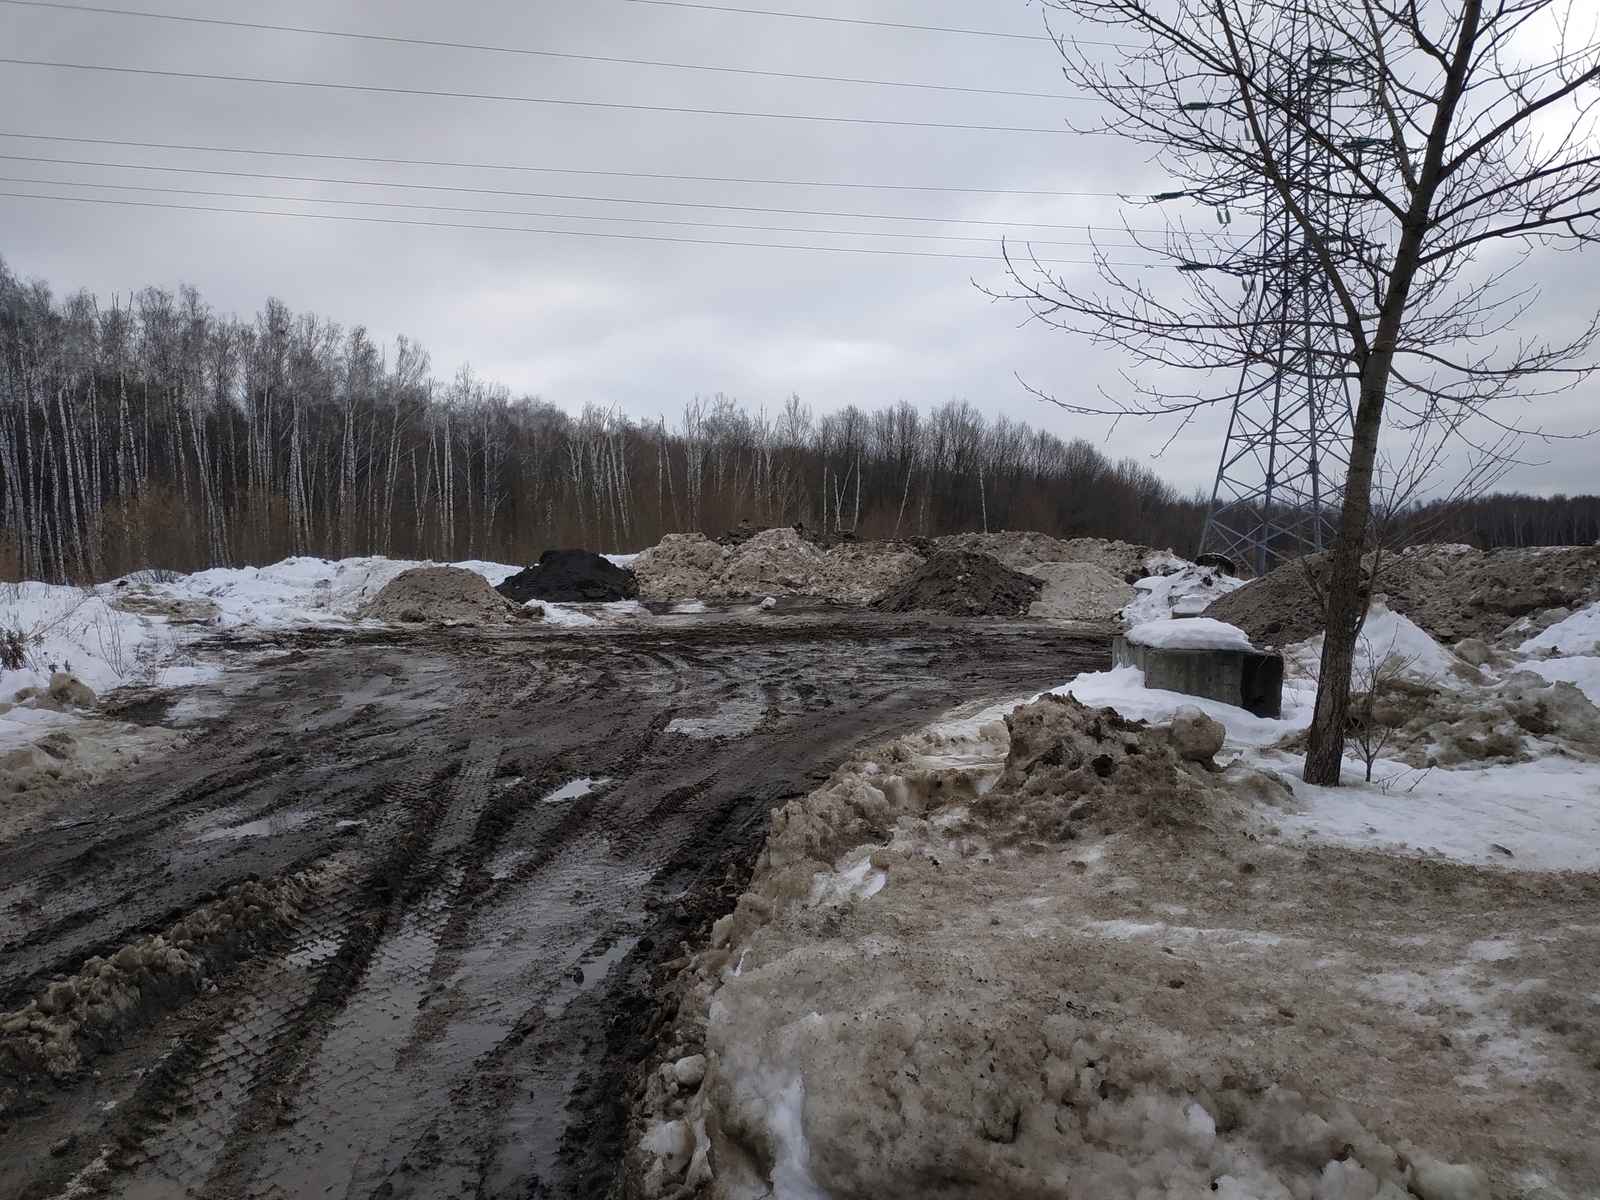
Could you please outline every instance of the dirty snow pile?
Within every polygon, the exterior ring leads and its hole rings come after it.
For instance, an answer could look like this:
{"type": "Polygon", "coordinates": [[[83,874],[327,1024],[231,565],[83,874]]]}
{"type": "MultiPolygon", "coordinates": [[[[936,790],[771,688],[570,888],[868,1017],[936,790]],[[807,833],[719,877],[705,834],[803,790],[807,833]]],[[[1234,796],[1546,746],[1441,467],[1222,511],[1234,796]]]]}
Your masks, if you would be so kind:
{"type": "Polygon", "coordinates": [[[921,564],[921,556],[904,543],[843,543],[824,551],[792,529],[774,527],[724,546],[699,534],[672,534],[639,555],[632,565],[641,596],[664,600],[691,597],[722,598],[811,595],[843,603],[866,603],[921,564]]]}
{"type": "Polygon", "coordinates": [[[220,899],[185,916],[164,934],[149,935],[103,956],[90,957],[73,977],[59,977],[19,1011],[0,1014],[0,1121],[27,1111],[26,1092],[38,1076],[59,1080],[79,1073],[87,1046],[106,1041],[140,1020],[140,1009],[169,1004],[177,993],[193,993],[205,985],[208,959],[224,961],[243,952],[294,915],[313,884],[313,876],[301,873],[267,883],[253,881],[233,886],[220,899]]]}
{"type": "Polygon", "coordinates": [[[1238,751],[1294,723],[1212,719],[1216,705],[1179,696],[1158,724],[1058,695],[969,715],[852,756],[819,791],[778,811],[748,891],[676,976],[677,1022],[646,1084],[643,1119],[628,1168],[646,1196],[823,1198],[1224,1196],[1239,1200],[1487,1200],[1492,1195],[1588,1196],[1600,1189],[1600,1099],[1592,1075],[1600,1054],[1600,829],[1589,829],[1577,874],[1509,869],[1300,836],[1290,826],[1308,805],[1302,791],[1238,751]]]}
{"type": "MultiPolygon", "coordinates": [[[[1193,615],[1238,582],[1212,568],[1201,570],[1170,553],[1098,538],[1059,539],[1037,532],[968,533],[912,543],[863,541],[841,542],[824,549],[799,532],[785,528],[756,531],[741,527],[718,543],[700,534],[672,534],[641,554],[633,564],[641,595],[656,599],[815,595],[838,603],[865,604],[878,599],[922,569],[925,560],[939,553],[983,555],[1043,583],[1025,613],[1035,618],[1071,621],[1114,620],[1125,606],[1145,600],[1148,616],[1193,615]]],[[[936,603],[934,611],[959,611],[936,603]]],[[[906,611],[929,609],[926,602],[906,611]]]]}
{"type": "MultiPolygon", "coordinates": [[[[1382,558],[1375,597],[1446,645],[1469,639],[1499,645],[1515,645],[1600,598],[1600,545],[1567,547],[1505,547],[1483,552],[1463,545],[1411,547],[1382,558]]],[[[1260,645],[1286,645],[1311,637],[1323,626],[1316,593],[1327,555],[1312,555],[1288,563],[1218,601],[1206,615],[1240,626],[1260,645]]],[[[1374,562],[1369,554],[1365,564],[1370,572],[1374,562]]]]}

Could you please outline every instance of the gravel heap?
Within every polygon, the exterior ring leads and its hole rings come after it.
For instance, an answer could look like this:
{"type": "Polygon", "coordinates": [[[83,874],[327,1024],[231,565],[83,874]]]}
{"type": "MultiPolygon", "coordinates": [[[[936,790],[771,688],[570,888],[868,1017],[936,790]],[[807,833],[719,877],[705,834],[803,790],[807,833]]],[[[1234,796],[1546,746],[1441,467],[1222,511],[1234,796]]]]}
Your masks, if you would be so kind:
{"type": "Polygon", "coordinates": [[[506,579],[494,589],[517,605],[532,600],[559,602],[615,602],[634,598],[639,593],[633,572],[619,567],[600,555],[581,549],[552,549],[544,552],[536,564],[506,579]]]}
{"type": "MultiPolygon", "coordinates": [[[[1434,638],[1448,644],[1470,637],[1494,642],[1502,635],[1528,636],[1538,615],[1575,609],[1600,597],[1600,546],[1503,548],[1485,552],[1462,546],[1415,547],[1384,559],[1376,592],[1386,595],[1388,607],[1407,616],[1434,638]]],[[[1257,645],[1284,645],[1311,637],[1321,630],[1323,621],[1315,587],[1327,560],[1324,554],[1290,562],[1211,604],[1204,614],[1243,628],[1257,645]]]]}
{"type": "Polygon", "coordinates": [[[449,622],[460,624],[482,624],[501,623],[519,618],[536,618],[540,614],[511,602],[493,589],[481,574],[461,568],[444,566],[415,568],[403,572],[390,581],[360,612],[360,617],[396,623],[420,623],[449,622]]]}
{"type": "Polygon", "coordinates": [[[874,608],[890,612],[934,612],[966,616],[1017,616],[1026,613],[1045,587],[1043,581],[1005,566],[990,555],[964,551],[939,551],[926,560],[914,573],[891,587],[873,602],[874,608]]]}

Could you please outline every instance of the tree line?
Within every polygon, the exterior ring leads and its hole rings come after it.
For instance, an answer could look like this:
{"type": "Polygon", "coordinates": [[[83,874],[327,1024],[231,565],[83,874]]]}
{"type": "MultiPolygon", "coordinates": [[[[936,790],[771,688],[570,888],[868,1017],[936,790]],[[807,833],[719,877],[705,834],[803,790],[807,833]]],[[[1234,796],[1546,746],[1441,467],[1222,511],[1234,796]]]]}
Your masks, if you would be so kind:
{"type": "Polygon", "coordinates": [[[104,305],[85,291],[57,298],[43,282],[18,280],[0,261],[0,574],[10,578],[95,581],[147,566],[183,570],[270,562],[294,554],[531,561],[545,548],[576,545],[602,551],[640,550],[669,532],[719,533],[742,521],[884,538],[1010,528],[1121,538],[1193,552],[1204,509],[1133,460],[1112,461],[1086,440],[1067,440],[956,401],[926,413],[905,402],[868,412],[852,407],[819,415],[793,396],[773,413],[720,396],[694,399],[675,418],[643,423],[591,405],[575,415],[461,370],[448,382],[437,380],[424,348],[402,336],[387,350],[362,327],[346,328],[271,300],[250,320],[216,314],[192,288],[144,290],[104,305]]]}

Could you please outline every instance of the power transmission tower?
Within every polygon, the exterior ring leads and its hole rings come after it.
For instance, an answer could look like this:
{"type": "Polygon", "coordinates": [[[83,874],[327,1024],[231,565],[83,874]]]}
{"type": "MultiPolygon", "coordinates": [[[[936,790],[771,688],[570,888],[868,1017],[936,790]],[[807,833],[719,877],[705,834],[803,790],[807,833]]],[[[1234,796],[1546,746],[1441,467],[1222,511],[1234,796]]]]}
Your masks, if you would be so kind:
{"type": "MultiPolygon", "coordinates": [[[[1269,189],[1261,206],[1262,227],[1253,248],[1231,265],[1251,291],[1242,320],[1258,341],[1241,373],[1201,541],[1201,552],[1225,555],[1256,575],[1264,574],[1284,558],[1322,549],[1330,543],[1338,515],[1352,421],[1347,360],[1342,351],[1339,313],[1311,237],[1276,192],[1269,189]]],[[[1279,66],[1280,85],[1290,102],[1269,133],[1273,157],[1280,165],[1299,206],[1325,246],[1340,258],[1363,252],[1369,245],[1339,219],[1331,147],[1356,155],[1382,150],[1385,139],[1355,136],[1367,123],[1365,102],[1362,64],[1326,49],[1308,48],[1300,59],[1279,66]]]]}

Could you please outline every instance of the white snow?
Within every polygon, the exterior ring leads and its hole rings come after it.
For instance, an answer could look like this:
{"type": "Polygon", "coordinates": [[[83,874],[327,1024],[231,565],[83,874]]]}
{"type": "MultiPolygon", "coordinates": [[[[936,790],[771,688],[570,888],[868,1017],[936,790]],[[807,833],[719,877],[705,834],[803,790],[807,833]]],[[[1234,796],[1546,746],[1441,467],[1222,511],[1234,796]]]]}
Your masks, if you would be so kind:
{"type": "Polygon", "coordinates": [[[1172,555],[1154,556],[1147,560],[1146,568],[1158,572],[1133,584],[1138,597],[1122,609],[1122,618],[1135,623],[1163,621],[1176,617],[1198,617],[1211,602],[1244,585],[1246,581],[1223,573],[1215,568],[1198,566],[1172,555]]]}
{"type": "Polygon", "coordinates": [[[610,777],[587,777],[572,780],[543,798],[543,803],[556,803],[583,797],[610,783],[610,777]]]}
{"type": "Polygon", "coordinates": [[[1285,685],[1281,719],[1258,717],[1244,709],[1218,701],[1166,690],[1145,688],[1143,671],[1129,665],[1102,672],[1084,672],[1066,684],[1051,690],[1056,694],[1070,694],[1088,706],[1113,708],[1126,718],[1160,724],[1170,723],[1178,707],[1194,705],[1227,728],[1227,745],[1236,750],[1269,745],[1310,725],[1315,692],[1285,685]]]}
{"type": "Polygon", "coordinates": [[[1547,757],[1528,763],[1471,770],[1419,771],[1380,760],[1373,784],[1360,783],[1360,766],[1348,762],[1345,786],[1325,789],[1300,782],[1298,762],[1287,774],[1305,811],[1274,819],[1284,834],[1404,854],[1421,854],[1471,863],[1548,870],[1592,870],[1600,867],[1600,765],[1547,757]]]}
{"type": "MultiPolygon", "coordinates": [[[[1372,605],[1358,637],[1353,664],[1353,679],[1359,691],[1386,663],[1399,672],[1449,687],[1459,681],[1453,670],[1462,665],[1459,659],[1408,618],[1390,610],[1381,601],[1372,605]]],[[[1323,638],[1320,633],[1304,644],[1320,665],[1323,638]]]]}
{"type": "Polygon", "coordinates": [[[1596,706],[1600,708],[1600,656],[1591,655],[1526,662],[1520,665],[1520,669],[1533,672],[1552,682],[1568,682],[1579,688],[1596,706]]]}
{"type": "Polygon", "coordinates": [[[0,671],[0,701],[9,701],[20,688],[47,686],[53,669],[69,671],[99,694],[125,683],[140,682],[162,687],[188,686],[216,673],[189,660],[185,650],[197,635],[189,628],[156,618],[120,611],[107,602],[115,597],[105,586],[88,588],[30,582],[0,585],[0,631],[19,632],[27,646],[23,668],[0,671]]]}
{"type": "MultiPolygon", "coordinates": [[[[1309,727],[1315,702],[1315,677],[1322,637],[1286,649],[1287,672],[1281,719],[1265,719],[1221,702],[1144,687],[1144,674],[1133,666],[1082,674],[1054,691],[1073,695],[1086,705],[1111,707],[1126,717],[1166,724],[1180,705],[1194,704],[1227,728],[1227,749],[1251,765],[1273,770],[1291,784],[1300,812],[1269,814],[1282,836],[1354,846],[1391,853],[1440,857],[1468,863],[1541,870],[1600,868],[1600,765],[1555,755],[1524,763],[1420,771],[1391,760],[1378,759],[1372,784],[1363,782],[1364,764],[1346,759],[1344,786],[1326,789],[1302,783],[1303,756],[1271,748],[1283,738],[1309,727]]],[[[1460,686],[1463,663],[1406,617],[1376,603],[1369,612],[1357,650],[1355,672],[1358,679],[1391,654],[1406,672],[1441,686],[1460,686]]],[[[1509,670],[1532,670],[1547,679],[1572,682],[1600,704],[1600,656],[1587,652],[1594,629],[1600,628],[1600,604],[1575,614],[1524,645],[1532,649],[1573,655],[1515,663],[1509,670]]],[[[1152,623],[1157,639],[1163,629],[1178,636],[1204,619],[1152,623]]]]}
{"type": "Polygon", "coordinates": [[[1522,652],[1553,651],[1562,655],[1600,655],[1600,600],[1578,611],[1521,644],[1519,648],[1522,652]]]}
{"type": "Polygon", "coordinates": [[[1179,650],[1202,650],[1253,651],[1248,635],[1236,626],[1212,618],[1191,617],[1181,619],[1155,620],[1134,625],[1124,634],[1129,642],[1155,648],[1179,650]]]}

